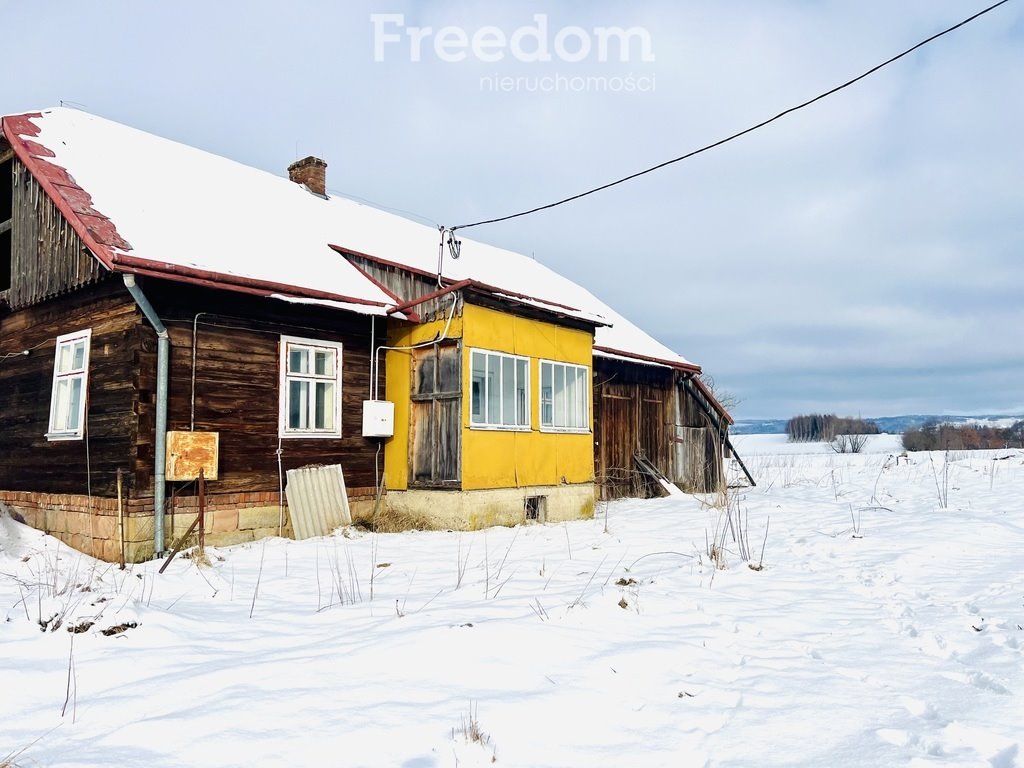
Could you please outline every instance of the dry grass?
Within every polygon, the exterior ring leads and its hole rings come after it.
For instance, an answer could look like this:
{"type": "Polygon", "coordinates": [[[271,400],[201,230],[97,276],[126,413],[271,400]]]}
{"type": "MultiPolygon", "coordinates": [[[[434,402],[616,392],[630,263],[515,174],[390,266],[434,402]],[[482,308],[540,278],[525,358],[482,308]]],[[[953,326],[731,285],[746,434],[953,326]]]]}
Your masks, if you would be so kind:
{"type": "Polygon", "coordinates": [[[382,507],[373,518],[365,521],[370,530],[380,533],[394,533],[412,530],[433,530],[437,527],[426,516],[385,507],[382,507]]]}
{"type": "MultiPolygon", "coordinates": [[[[30,763],[22,762],[18,762],[25,752],[54,730],[54,728],[38,737],[31,742],[17,750],[0,756],[0,768],[26,768],[30,763]]],[[[35,761],[30,762],[35,765],[35,761]]]]}
{"type": "Polygon", "coordinates": [[[461,737],[468,743],[475,743],[491,752],[491,763],[497,762],[496,747],[491,744],[490,736],[481,729],[477,717],[477,707],[471,703],[468,714],[460,716],[460,727],[452,729],[452,738],[461,737]]]}

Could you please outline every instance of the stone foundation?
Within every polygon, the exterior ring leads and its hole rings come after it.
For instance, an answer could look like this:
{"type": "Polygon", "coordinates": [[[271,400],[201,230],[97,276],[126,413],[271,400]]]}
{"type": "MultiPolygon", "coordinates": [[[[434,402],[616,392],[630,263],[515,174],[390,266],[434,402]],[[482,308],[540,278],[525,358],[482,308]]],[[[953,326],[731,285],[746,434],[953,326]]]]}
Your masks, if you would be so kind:
{"type": "MultiPolygon", "coordinates": [[[[379,514],[389,514],[406,527],[441,529],[476,530],[497,525],[512,526],[527,522],[527,499],[537,499],[538,522],[557,522],[591,518],[595,510],[595,485],[589,483],[564,485],[466,491],[450,490],[388,491],[379,514]]],[[[107,562],[119,562],[123,542],[125,562],[142,562],[154,557],[154,522],[152,498],[126,500],[120,518],[116,499],[82,495],[0,491],[0,501],[27,525],[52,535],[75,549],[107,562]]],[[[287,507],[280,508],[277,492],[252,492],[207,495],[205,515],[205,544],[215,547],[250,542],[273,536],[294,537],[287,507]]],[[[168,494],[165,518],[165,549],[169,551],[187,531],[198,514],[198,497],[168,494]]],[[[375,502],[373,488],[349,488],[350,511],[354,522],[372,522],[375,502]]],[[[184,545],[193,546],[198,538],[194,531],[184,545]]]]}
{"type": "MultiPolygon", "coordinates": [[[[125,500],[123,510],[123,517],[119,518],[116,499],[82,495],[0,491],[0,501],[27,525],[52,535],[75,549],[108,562],[119,562],[123,539],[125,562],[141,562],[152,558],[154,551],[154,519],[152,498],[125,500]]],[[[204,542],[210,546],[227,546],[279,535],[290,538],[293,534],[286,504],[281,510],[277,492],[251,492],[206,495],[204,542]]],[[[187,531],[198,514],[198,498],[194,496],[177,496],[168,494],[165,516],[165,549],[169,551],[187,531]]],[[[373,489],[349,489],[353,517],[365,507],[372,513],[373,489]]],[[[197,540],[197,532],[193,532],[185,546],[193,546],[197,540]]]]}
{"type": "Polygon", "coordinates": [[[436,529],[475,530],[493,526],[513,526],[527,522],[527,499],[541,499],[539,522],[559,522],[593,518],[595,505],[595,487],[593,483],[585,483],[505,489],[490,489],[465,491],[415,489],[403,491],[388,491],[386,503],[388,510],[398,516],[420,521],[422,526],[436,529]]]}

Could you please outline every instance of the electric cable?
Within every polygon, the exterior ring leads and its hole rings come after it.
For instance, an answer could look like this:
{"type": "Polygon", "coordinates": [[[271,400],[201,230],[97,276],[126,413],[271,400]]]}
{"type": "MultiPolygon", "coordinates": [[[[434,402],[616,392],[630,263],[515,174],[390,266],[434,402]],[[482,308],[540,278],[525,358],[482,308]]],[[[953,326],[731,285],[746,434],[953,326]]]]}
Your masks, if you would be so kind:
{"type": "Polygon", "coordinates": [[[453,233],[457,230],[507,221],[557,207],[624,183],[682,161],[723,145],[768,125],[794,112],[801,110],[850,86],[930,43],[964,26],[1004,4],[1010,0],[999,1],[952,26],[927,38],[859,75],[808,100],[787,109],[772,117],[722,139],[680,156],[578,194],[544,205],[509,215],[451,227],[448,231],[453,233]]]}

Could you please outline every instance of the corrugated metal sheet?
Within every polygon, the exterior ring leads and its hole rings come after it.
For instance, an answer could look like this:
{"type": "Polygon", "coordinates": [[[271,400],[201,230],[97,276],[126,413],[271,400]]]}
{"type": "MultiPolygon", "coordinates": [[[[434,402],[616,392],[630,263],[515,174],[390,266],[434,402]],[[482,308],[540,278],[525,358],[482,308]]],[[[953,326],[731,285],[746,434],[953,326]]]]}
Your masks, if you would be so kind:
{"type": "Polygon", "coordinates": [[[304,467],[287,471],[286,497],[295,538],[299,540],[326,535],[339,527],[352,524],[342,465],[320,465],[304,467]]]}

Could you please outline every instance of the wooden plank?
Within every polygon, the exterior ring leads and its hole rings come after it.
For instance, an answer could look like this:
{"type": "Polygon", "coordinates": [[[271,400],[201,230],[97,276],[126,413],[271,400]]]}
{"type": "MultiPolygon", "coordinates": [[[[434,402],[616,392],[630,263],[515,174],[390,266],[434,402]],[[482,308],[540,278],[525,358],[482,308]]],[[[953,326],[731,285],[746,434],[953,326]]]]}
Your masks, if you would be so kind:
{"type": "Polygon", "coordinates": [[[116,470],[129,468],[133,462],[135,427],[135,394],[130,375],[132,354],[132,303],[126,292],[107,283],[54,302],[24,308],[4,317],[0,330],[0,349],[29,349],[31,354],[8,359],[0,368],[0,489],[92,495],[112,497],[116,491],[116,470]],[[48,427],[56,336],[84,328],[91,328],[86,439],[50,442],[44,437],[48,427]]]}
{"type": "Polygon", "coordinates": [[[12,283],[8,293],[8,299],[12,310],[25,307],[43,300],[65,294],[73,290],[98,281],[107,273],[89,252],[73,229],[20,162],[16,160],[13,165],[14,194],[12,204],[12,242],[11,261],[12,283]]]}
{"type": "MultiPolygon", "coordinates": [[[[210,493],[278,491],[277,449],[280,442],[283,471],[313,464],[342,464],[350,487],[373,487],[375,483],[374,456],[377,442],[361,437],[362,402],[369,392],[370,318],[319,308],[159,281],[148,281],[143,288],[171,331],[171,381],[168,420],[171,429],[189,430],[192,410],[192,328],[196,314],[202,312],[197,324],[195,366],[195,427],[220,433],[219,479],[209,483],[210,493]],[[280,339],[281,334],[341,342],[341,399],[342,405],[341,438],[278,438],[280,339]]],[[[155,356],[147,351],[140,358],[140,385],[144,394],[140,406],[140,435],[151,434],[152,409],[146,395],[155,385],[155,356]]],[[[140,447],[139,483],[146,488],[151,484],[152,463],[150,446],[140,447]]]]}

